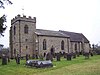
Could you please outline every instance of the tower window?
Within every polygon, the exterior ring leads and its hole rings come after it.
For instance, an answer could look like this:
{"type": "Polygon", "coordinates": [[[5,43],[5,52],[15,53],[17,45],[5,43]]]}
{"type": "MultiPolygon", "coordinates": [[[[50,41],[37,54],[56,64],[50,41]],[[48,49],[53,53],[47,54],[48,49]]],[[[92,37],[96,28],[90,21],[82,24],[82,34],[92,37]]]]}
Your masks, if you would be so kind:
{"type": "Polygon", "coordinates": [[[43,50],[46,50],[46,39],[44,39],[43,42],[43,50]]]}
{"type": "Polygon", "coordinates": [[[25,42],[29,41],[27,40],[29,39],[25,39],[25,42]]]}
{"type": "Polygon", "coordinates": [[[26,24],[24,27],[24,33],[27,34],[28,34],[28,26],[26,24]]]}
{"type": "Polygon", "coordinates": [[[16,49],[14,49],[14,53],[16,56],[16,49]]]}
{"type": "Polygon", "coordinates": [[[61,50],[64,50],[64,41],[62,39],[61,44],[61,50]]]}
{"type": "Polygon", "coordinates": [[[16,33],[16,27],[14,25],[14,36],[16,33]]]}
{"type": "Polygon", "coordinates": [[[28,49],[28,46],[26,46],[26,49],[28,49]]]}

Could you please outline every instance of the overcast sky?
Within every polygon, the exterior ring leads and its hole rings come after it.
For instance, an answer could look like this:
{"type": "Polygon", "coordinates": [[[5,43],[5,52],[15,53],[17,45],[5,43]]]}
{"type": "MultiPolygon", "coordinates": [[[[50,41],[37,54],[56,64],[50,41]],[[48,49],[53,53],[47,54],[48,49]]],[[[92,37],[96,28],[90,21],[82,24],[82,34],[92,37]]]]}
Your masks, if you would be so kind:
{"type": "Polygon", "coordinates": [[[54,30],[59,31],[57,30],[62,30],[74,32],[82,33],[87,37],[91,44],[95,44],[100,43],[100,11],[100,0],[11,0],[13,3],[13,5],[6,6],[6,10],[0,9],[0,17],[4,12],[7,16],[7,29],[4,34],[5,35],[4,37],[0,37],[0,44],[4,44],[4,47],[9,47],[9,29],[11,25],[11,19],[15,17],[15,16],[19,14],[29,16],[36,17],[37,21],[36,26],[37,29],[41,29],[54,30]],[[25,10],[22,10],[23,9],[25,10]]]}

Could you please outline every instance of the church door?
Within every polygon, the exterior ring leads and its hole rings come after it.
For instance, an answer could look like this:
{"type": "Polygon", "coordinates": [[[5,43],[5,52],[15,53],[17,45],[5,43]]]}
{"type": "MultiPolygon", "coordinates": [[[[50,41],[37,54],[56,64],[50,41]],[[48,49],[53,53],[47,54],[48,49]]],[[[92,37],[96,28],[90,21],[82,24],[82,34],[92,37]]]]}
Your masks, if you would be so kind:
{"type": "Polygon", "coordinates": [[[55,51],[55,50],[53,46],[51,48],[51,53],[54,57],[55,51]]]}

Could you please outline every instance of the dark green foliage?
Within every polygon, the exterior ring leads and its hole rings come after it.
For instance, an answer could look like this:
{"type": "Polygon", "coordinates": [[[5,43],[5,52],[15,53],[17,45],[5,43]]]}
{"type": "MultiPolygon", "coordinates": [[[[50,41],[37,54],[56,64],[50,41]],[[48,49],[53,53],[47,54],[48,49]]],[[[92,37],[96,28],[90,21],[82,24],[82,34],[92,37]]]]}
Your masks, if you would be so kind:
{"type": "Polygon", "coordinates": [[[5,31],[7,27],[7,26],[3,23],[6,22],[6,16],[4,14],[0,19],[0,35],[4,36],[2,33],[5,31]]]}
{"type": "MultiPolygon", "coordinates": [[[[3,36],[5,35],[1,34],[5,32],[3,31],[5,31],[7,27],[4,23],[6,22],[6,16],[4,14],[1,18],[0,16],[0,35],[3,36]]],[[[6,5],[11,4],[13,3],[9,0],[0,0],[0,8],[6,9],[5,8],[5,4],[8,4],[6,5]]]]}

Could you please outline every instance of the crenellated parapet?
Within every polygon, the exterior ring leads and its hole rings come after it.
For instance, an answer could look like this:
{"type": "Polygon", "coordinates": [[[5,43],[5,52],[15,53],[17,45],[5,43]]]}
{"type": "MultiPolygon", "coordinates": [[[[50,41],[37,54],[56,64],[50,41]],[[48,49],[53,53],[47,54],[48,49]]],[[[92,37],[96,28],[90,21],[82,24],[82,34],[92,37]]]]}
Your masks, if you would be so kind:
{"type": "Polygon", "coordinates": [[[16,17],[11,20],[11,25],[16,22],[19,21],[23,21],[36,23],[36,17],[33,17],[33,18],[30,16],[26,17],[25,15],[21,16],[22,15],[16,15],[18,16],[14,16],[16,17]]]}

